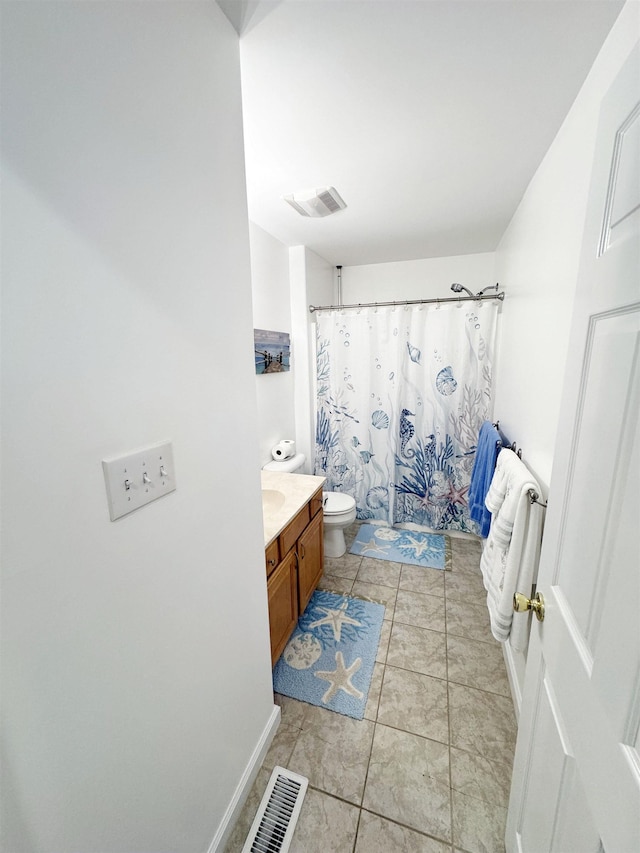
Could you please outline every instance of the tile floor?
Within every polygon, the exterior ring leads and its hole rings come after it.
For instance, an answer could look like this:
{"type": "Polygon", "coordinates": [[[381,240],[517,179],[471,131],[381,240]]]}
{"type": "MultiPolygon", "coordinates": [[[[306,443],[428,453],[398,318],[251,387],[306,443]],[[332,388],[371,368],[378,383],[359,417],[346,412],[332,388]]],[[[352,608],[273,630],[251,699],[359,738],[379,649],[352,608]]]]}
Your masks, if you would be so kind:
{"type": "MultiPolygon", "coordinates": [[[[491,636],[480,571],[480,549],[478,541],[451,537],[451,571],[440,571],[346,554],[340,559],[327,559],[320,587],[385,603],[385,620],[364,720],[359,721],[276,694],[282,713],[281,722],[225,853],[239,853],[274,765],[280,765],[309,778],[309,785],[290,850],[294,853],[497,853],[504,851],[504,834],[516,724],[501,647],[491,636]]],[[[354,541],[357,523],[347,531],[347,542],[354,541]]]]}

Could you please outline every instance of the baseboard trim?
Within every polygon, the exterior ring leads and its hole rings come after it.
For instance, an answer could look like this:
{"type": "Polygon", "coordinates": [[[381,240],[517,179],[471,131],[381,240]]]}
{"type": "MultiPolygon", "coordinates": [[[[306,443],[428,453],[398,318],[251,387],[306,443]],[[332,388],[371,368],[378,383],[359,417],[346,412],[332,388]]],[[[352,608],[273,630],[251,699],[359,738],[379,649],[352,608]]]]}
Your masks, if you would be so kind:
{"type": "Polygon", "coordinates": [[[267,752],[280,724],[281,711],[279,706],[274,705],[268,722],[263,731],[237,786],[231,801],[227,808],[209,848],[207,853],[222,853],[227,842],[232,832],[267,752]]]}

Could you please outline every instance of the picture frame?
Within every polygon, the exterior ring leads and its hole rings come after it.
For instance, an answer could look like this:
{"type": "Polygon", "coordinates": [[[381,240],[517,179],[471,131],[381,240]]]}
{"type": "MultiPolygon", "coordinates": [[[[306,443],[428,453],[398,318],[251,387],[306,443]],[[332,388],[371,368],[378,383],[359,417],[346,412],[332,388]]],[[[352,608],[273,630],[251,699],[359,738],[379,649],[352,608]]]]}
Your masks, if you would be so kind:
{"type": "Polygon", "coordinates": [[[258,329],[254,329],[254,354],[256,375],[279,373],[290,371],[290,333],[258,329]]]}

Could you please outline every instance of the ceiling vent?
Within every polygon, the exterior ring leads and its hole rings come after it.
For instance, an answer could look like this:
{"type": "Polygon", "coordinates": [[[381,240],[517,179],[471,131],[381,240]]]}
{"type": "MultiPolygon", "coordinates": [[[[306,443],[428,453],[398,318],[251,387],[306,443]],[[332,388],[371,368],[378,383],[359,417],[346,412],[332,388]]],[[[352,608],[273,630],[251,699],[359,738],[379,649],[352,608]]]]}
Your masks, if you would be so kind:
{"type": "Polygon", "coordinates": [[[284,196],[284,200],[288,202],[300,215],[310,217],[324,217],[346,208],[346,204],[334,187],[325,187],[301,191],[291,195],[284,196]]]}

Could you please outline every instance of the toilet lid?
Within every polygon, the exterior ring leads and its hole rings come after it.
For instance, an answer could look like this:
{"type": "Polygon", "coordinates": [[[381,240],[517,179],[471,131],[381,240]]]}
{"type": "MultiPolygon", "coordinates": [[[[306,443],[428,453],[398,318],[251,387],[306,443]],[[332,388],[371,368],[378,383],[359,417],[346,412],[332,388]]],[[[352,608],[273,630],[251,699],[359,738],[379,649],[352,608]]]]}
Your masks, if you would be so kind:
{"type": "Polygon", "coordinates": [[[331,515],[343,513],[352,510],[355,506],[355,499],[348,494],[332,492],[323,492],[323,513],[326,515],[331,515]]]}

